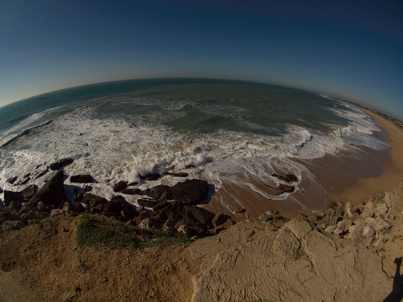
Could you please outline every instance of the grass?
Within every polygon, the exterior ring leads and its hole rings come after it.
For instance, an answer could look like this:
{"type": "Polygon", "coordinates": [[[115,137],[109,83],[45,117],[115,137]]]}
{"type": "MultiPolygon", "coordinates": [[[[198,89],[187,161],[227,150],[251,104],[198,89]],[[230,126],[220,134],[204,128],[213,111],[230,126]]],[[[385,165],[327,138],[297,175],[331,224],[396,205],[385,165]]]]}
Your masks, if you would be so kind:
{"type": "Polygon", "coordinates": [[[184,235],[180,234],[172,234],[155,229],[142,229],[132,226],[127,226],[118,222],[113,222],[104,218],[85,215],[83,215],[79,224],[77,232],[77,242],[79,247],[100,245],[114,249],[119,249],[127,247],[143,248],[170,244],[175,243],[189,243],[190,239],[184,235]]]}

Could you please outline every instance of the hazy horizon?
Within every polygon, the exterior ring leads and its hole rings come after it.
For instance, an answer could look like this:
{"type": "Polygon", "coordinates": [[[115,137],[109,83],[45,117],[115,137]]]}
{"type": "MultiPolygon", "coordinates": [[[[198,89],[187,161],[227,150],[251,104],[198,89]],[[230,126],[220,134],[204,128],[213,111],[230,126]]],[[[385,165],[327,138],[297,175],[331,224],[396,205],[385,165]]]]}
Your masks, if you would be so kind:
{"type": "Polygon", "coordinates": [[[229,4],[212,1],[197,2],[178,0],[169,1],[157,0],[144,3],[140,1],[121,1],[117,3],[98,1],[58,3],[48,0],[40,0],[30,4],[21,0],[7,1],[0,2],[0,37],[2,44],[0,51],[0,106],[48,92],[71,87],[118,80],[149,78],[214,78],[258,82],[292,87],[348,99],[384,112],[399,119],[403,119],[403,67],[403,22],[402,18],[403,4],[398,1],[343,1],[335,2],[311,1],[307,4],[299,1],[285,1],[278,3],[271,1],[233,1],[229,4]]]}

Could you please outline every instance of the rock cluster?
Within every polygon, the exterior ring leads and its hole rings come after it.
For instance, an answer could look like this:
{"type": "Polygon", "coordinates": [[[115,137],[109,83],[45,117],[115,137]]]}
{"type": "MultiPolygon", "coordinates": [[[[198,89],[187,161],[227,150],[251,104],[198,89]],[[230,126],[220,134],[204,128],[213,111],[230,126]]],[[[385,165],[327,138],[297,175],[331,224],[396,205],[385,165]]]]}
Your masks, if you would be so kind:
{"type": "MultiPolygon", "coordinates": [[[[138,208],[130,203],[121,195],[114,196],[109,200],[91,193],[92,188],[88,185],[81,189],[75,191],[75,202],[68,202],[64,189],[64,173],[62,169],[56,171],[40,189],[34,185],[29,186],[19,192],[4,190],[4,202],[0,204],[0,223],[5,231],[16,230],[27,224],[31,220],[47,218],[51,216],[69,213],[83,213],[83,212],[111,217],[126,224],[138,226],[144,228],[155,228],[170,232],[181,232],[191,237],[195,236],[201,237],[217,233],[233,224],[229,216],[221,215],[216,215],[196,205],[205,202],[209,195],[209,185],[206,181],[194,179],[188,180],[178,183],[172,187],[161,185],[143,191],[138,188],[132,188],[128,182],[121,181],[113,186],[114,192],[131,195],[140,194],[145,196],[138,200],[138,208]]],[[[71,181],[77,183],[90,183],[96,181],[89,175],[84,174],[69,177],[71,181]]],[[[56,163],[52,168],[61,168],[72,161],[63,160],[56,163]]],[[[154,179],[156,175],[147,175],[146,179],[154,179]]]]}
{"type": "Polygon", "coordinates": [[[381,249],[385,240],[385,235],[391,227],[396,215],[392,200],[383,194],[380,196],[376,196],[364,203],[357,205],[353,205],[348,202],[344,204],[340,203],[335,204],[325,212],[315,211],[312,215],[308,215],[306,218],[311,224],[324,234],[336,236],[349,239],[354,242],[362,244],[367,247],[371,247],[377,249],[381,249]]]}

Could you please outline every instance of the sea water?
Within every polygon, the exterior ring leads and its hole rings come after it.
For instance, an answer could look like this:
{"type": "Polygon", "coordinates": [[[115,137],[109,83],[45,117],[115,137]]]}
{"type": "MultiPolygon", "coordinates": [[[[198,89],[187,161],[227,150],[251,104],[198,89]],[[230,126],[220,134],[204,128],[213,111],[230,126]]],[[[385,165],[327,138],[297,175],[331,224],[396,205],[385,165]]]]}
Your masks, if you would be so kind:
{"type": "MultiPolygon", "coordinates": [[[[190,178],[206,179],[212,186],[215,192],[219,191],[224,183],[243,184],[250,190],[269,200],[284,200],[302,189],[301,184],[304,177],[313,177],[298,159],[307,160],[347,151],[357,154],[366,148],[381,151],[389,148],[380,135],[373,136],[381,131],[368,115],[354,107],[331,98],[314,93],[287,87],[247,82],[200,79],[147,79],[103,83],[66,89],[37,96],[0,108],[0,188],[17,191],[30,184],[42,185],[50,173],[42,174],[50,164],[63,158],[74,158],[74,162],[65,168],[66,175],[89,174],[97,181],[92,185],[94,193],[109,198],[114,194],[112,186],[122,179],[142,189],[163,183],[171,185],[184,179],[164,174],[168,172],[187,172],[190,178]],[[274,195],[256,184],[261,183],[274,187],[285,182],[272,174],[294,174],[298,180],[293,182],[296,191],[274,195]],[[144,181],[140,177],[149,173],[158,173],[165,176],[156,181],[144,181]],[[18,176],[13,185],[6,180],[18,176]],[[21,179],[27,180],[22,186],[21,179]]],[[[309,202],[300,206],[309,209],[309,202]]],[[[127,200],[135,202],[135,198],[129,196],[127,200]]]]}

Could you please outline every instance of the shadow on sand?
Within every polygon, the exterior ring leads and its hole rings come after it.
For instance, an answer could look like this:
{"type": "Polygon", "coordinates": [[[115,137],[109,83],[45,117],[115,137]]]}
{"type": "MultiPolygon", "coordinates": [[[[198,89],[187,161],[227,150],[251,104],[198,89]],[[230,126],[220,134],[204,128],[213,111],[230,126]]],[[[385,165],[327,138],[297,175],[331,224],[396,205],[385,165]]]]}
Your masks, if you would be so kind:
{"type": "Polygon", "coordinates": [[[393,288],[391,293],[385,298],[383,302],[398,302],[402,300],[403,298],[403,276],[400,272],[400,268],[402,263],[402,257],[400,257],[395,259],[396,269],[395,275],[393,278],[393,288]]]}

